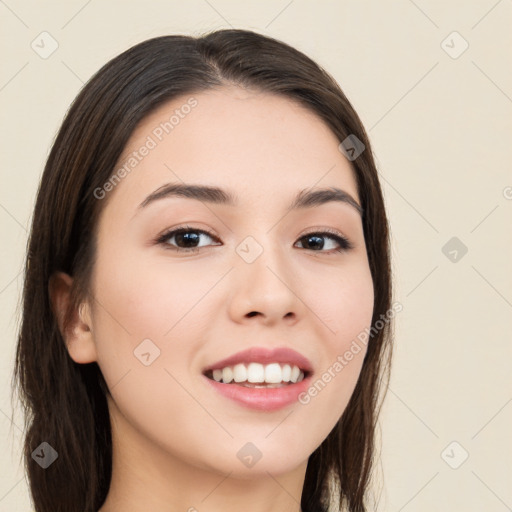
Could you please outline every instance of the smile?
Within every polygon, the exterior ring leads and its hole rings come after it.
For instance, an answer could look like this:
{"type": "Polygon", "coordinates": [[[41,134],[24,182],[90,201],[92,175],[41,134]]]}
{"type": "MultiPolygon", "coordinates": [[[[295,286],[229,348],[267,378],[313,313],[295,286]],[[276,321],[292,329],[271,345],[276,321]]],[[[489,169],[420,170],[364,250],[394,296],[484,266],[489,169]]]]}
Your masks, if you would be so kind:
{"type": "Polygon", "coordinates": [[[275,362],[265,365],[260,363],[252,362],[248,364],[239,363],[233,366],[227,366],[221,369],[210,370],[205,375],[215,381],[227,384],[234,383],[248,387],[271,388],[281,387],[299,382],[303,380],[307,371],[300,369],[297,365],[291,364],[282,364],[275,362]]]}
{"type": "Polygon", "coordinates": [[[294,350],[287,348],[270,349],[253,347],[222,360],[204,369],[202,373],[204,380],[214,391],[244,407],[261,411],[274,411],[289,406],[298,401],[298,395],[306,390],[310,385],[313,370],[309,360],[294,350]]]}

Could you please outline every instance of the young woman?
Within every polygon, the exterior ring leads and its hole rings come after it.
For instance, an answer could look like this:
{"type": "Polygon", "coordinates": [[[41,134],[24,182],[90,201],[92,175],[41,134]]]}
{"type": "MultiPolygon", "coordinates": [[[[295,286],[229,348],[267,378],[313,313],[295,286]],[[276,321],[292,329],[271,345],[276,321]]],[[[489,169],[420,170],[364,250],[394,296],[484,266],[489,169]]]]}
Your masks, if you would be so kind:
{"type": "Polygon", "coordinates": [[[308,57],[282,42],[245,30],[221,30],[202,37],[164,36],[142,42],[107,63],[83,88],[68,112],[49,155],[37,197],[27,254],[22,323],[18,342],[15,377],[26,414],[25,462],[36,512],[224,511],[273,512],[366,511],[381,383],[389,373],[392,307],[388,226],[380,185],[368,138],[358,116],[335,81],[308,57]]]}

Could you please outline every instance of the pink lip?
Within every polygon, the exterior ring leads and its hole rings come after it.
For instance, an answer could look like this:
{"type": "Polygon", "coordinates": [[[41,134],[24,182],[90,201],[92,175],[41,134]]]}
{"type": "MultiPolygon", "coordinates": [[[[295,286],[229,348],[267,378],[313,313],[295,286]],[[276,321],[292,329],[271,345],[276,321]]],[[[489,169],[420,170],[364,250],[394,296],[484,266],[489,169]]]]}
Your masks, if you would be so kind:
{"type": "Polygon", "coordinates": [[[308,359],[294,350],[285,347],[270,349],[262,347],[253,347],[242,351],[238,352],[231,356],[215,363],[205,368],[203,373],[209,370],[220,369],[240,363],[246,363],[255,362],[265,364],[275,362],[283,364],[297,365],[301,370],[305,370],[310,374],[312,371],[312,364],[308,359]]]}
{"type": "Polygon", "coordinates": [[[298,401],[298,396],[307,390],[311,383],[312,365],[308,359],[292,349],[283,347],[274,349],[268,349],[261,347],[254,347],[235,354],[217,362],[204,369],[203,377],[213,389],[217,391],[222,395],[246,407],[263,411],[273,411],[290,405],[298,401]],[[225,384],[206,377],[205,373],[210,370],[219,369],[229,366],[233,366],[239,363],[249,363],[252,362],[264,364],[275,362],[283,364],[295,365],[307,373],[302,381],[284,386],[280,388],[254,388],[246,387],[236,383],[225,384]]]}

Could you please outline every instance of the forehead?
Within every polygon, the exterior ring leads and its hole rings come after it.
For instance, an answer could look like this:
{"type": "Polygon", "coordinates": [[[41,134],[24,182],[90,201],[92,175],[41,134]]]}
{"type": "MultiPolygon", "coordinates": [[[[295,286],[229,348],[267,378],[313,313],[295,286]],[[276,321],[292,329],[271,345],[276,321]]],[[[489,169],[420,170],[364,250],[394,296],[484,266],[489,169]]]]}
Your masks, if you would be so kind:
{"type": "Polygon", "coordinates": [[[131,136],[115,169],[123,167],[128,171],[113,191],[112,203],[123,203],[133,210],[148,194],[167,183],[209,184],[234,191],[245,203],[262,200],[288,203],[297,190],[314,187],[340,187],[358,201],[357,188],[351,165],[338,149],[339,141],[328,125],[313,112],[289,98],[264,92],[247,91],[234,85],[179,97],[162,105],[142,121],[131,136]]]}

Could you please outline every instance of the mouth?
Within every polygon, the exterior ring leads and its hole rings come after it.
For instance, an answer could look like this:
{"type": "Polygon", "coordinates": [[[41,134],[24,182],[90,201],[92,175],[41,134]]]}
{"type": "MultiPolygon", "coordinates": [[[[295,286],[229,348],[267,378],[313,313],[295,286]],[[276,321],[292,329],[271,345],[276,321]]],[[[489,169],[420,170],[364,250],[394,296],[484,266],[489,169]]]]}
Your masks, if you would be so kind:
{"type": "Polygon", "coordinates": [[[286,387],[300,382],[310,376],[311,372],[294,364],[281,364],[277,362],[273,362],[269,364],[263,364],[255,362],[241,363],[231,366],[207,370],[203,373],[206,377],[219,383],[231,385],[236,385],[251,388],[266,388],[268,389],[286,387]]]}
{"type": "Polygon", "coordinates": [[[262,411],[273,411],[291,405],[298,400],[298,396],[310,386],[313,369],[309,360],[294,350],[286,348],[269,349],[254,347],[231,356],[203,369],[202,374],[207,384],[222,396],[227,398],[245,407],[262,411]]]}

